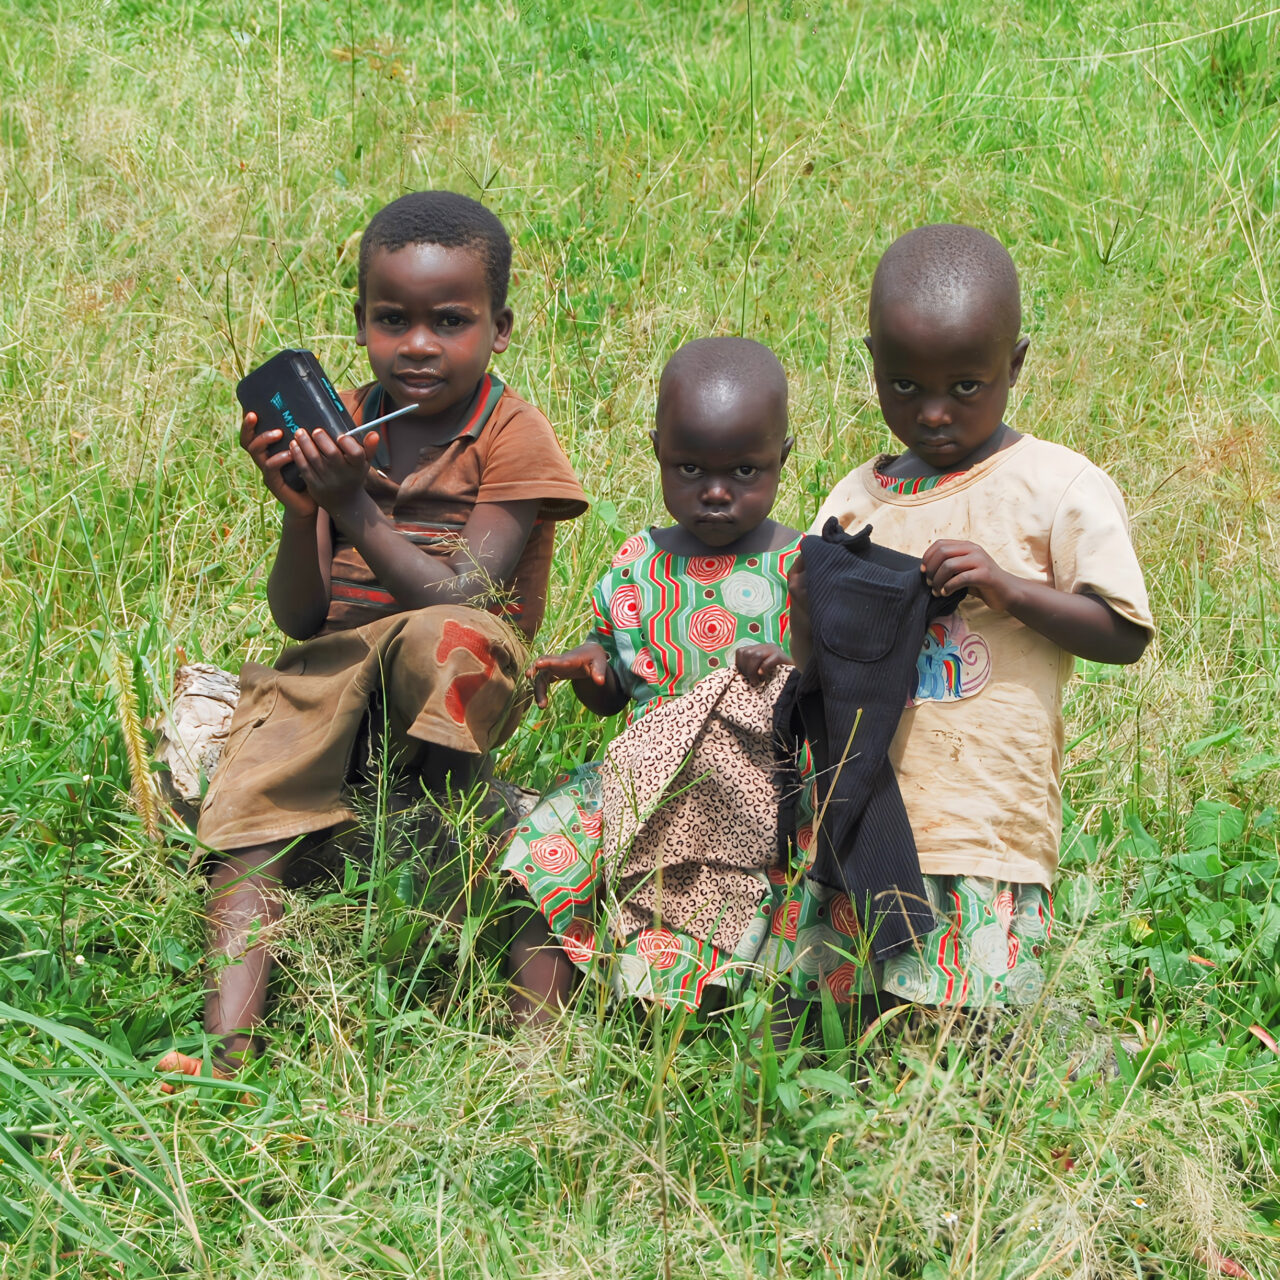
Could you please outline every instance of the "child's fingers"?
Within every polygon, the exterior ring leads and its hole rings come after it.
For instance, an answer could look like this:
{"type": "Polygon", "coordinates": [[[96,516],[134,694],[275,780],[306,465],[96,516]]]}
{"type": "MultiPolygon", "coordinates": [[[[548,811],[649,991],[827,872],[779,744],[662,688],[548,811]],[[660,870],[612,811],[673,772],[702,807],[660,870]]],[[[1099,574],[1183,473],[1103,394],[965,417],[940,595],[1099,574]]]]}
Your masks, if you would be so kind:
{"type": "Polygon", "coordinates": [[[261,470],[269,474],[277,473],[294,460],[288,450],[282,450],[277,453],[259,458],[255,457],[261,470]]]}
{"type": "Polygon", "coordinates": [[[338,458],[345,450],[339,447],[340,443],[355,447],[358,454],[358,442],[354,441],[339,442],[334,440],[323,428],[318,428],[308,434],[311,442],[320,456],[331,458],[338,458]]]}
{"type": "Polygon", "coordinates": [[[248,440],[242,439],[241,444],[258,466],[263,466],[267,459],[268,452],[273,445],[283,437],[283,433],[279,429],[275,429],[250,436],[248,440]]]}
{"type": "Polygon", "coordinates": [[[564,655],[542,655],[532,662],[527,673],[531,678],[540,672],[550,673],[557,672],[563,664],[564,655]]]}
{"type": "Polygon", "coordinates": [[[929,547],[922,558],[922,567],[927,577],[932,577],[943,563],[957,557],[975,557],[985,560],[986,554],[980,546],[969,541],[953,540],[938,540],[929,547]]]}
{"type": "Polygon", "coordinates": [[[951,544],[945,540],[938,540],[931,544],[922,557],[921,567],[926,577],[932,582],[933,578],[948,555],[948,548],[951,544]]]}
{"type": "Polygon", "coordinates": [[[747,646],[735,651],[735,662],[738,672],[747,679],[749,683],[755,684],[759,681],[763,668],[764,655],[758,646],[747,646]]]}
{"type": "Polygon", "coordinates": [[[545,709],[548,701],[548,695],[551,684],[561,678],[558,659],[550,656],[542,656],[530,666],[528,674],[533,678],[533,693],[535,704],[541,709],[545,709]]]}
{"type": "Polygon", "coordinates": [[[304,433],[298,432],[290,444],[289,452],[286,456],[296,465],[305,482],[309,484],[314,480],[317,474],[315,464],[319,460],[313,449],[309,457],[303,445],[299,441],[299,437],[304,433]]]}
{"type": "Polygon", "coordinates": [[[533,695],[535,703],[539,709],[546,709],[548,702],[548,691],[550,680],[548,675],[545,671],[537,670],[533,677],[533,695]]]}
{"type": "Polygon", "coordinates": [[[971,555],[956,555],[945,560],[929,581],[934,593],[938,595],[946,595],[954,592],[983,576],[983,565],[980,559],[971,555]]]}
{"type": "Polygon", "coordinates": [[[248,411],[242,418],[239,436],[241,447],[248,449],[256,434],[257,420],[257,415],[248,411]]]}
{"type": "Polygon", "coordinates": [[[947,583],[961,567],[953,556],[941,560],[930,569],[926,569],[926,579],[934,594],[942,594],[947,583]]]}
{"type": "Polygon", "coordinates": [[[761,664],[760,672],[762,677],[769,677],[783,665],[791,665],[789,657],[781,651],[776,650],[769,653],[761,664]]]}
{"type": "Polygon", "coordinates": [[[986,576],[979,568],[972,568],[956,573],[950,577],[942,587],[935,589],[935,594],[946,596],[953,594],[967,587],[985,585],[987,580],[986,576]]]}
{"type": "Polygon", "coordinates": [[[293,436],[291,442],[291,450],[295,452],[295,459],[299,457],[310,466],[314,467],[319,461],[320,455],[311,436],[307,431],[299,430],[293,436]]]}

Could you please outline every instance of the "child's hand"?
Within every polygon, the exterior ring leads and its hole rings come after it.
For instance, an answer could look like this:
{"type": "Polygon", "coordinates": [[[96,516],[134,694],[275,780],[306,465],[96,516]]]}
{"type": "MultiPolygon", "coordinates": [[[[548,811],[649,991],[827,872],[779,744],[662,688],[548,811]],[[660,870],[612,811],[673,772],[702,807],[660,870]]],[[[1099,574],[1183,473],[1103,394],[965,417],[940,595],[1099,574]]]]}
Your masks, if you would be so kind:
{"type": "Polygon", "coordinates": [[[298,467],[307,486],[307,491],[320,507],[331,512],[349,503],[363,491],[378,440],[378,432],[372,432],[359,441],[343,436],[335,440],[323,429],[296,432],[290,445],[290,455],[298,467]]]}
{"type": "Polygon", "coordinates": [[[281,472],[291,459],[290,451],[284,450],[268,458],[267,451],[284,433],[278,429],[257,433],[257,415],[250,412],[243,415],[240,433],[240,442],[262,474],[266,487],[284,507],[287,513],[302,519],[314,517],[318,508],[315,499],[307,492],[294,490],[282,479],[281,472]]]}
{"type": "Polygon", "coordinates": [[[587,642],[565,653],[540,657],[530,666],[528,674],[532,677],[535,704],[542,709],[546,709],[549,687],[554,682],[564,680],[588,680],[603,688],[609,673],[608,657],[603,647],[595,642],[587,642]]]}
{"type": "Polygon", "coordinates": [[[930,545],[923,558],[922,569],[934,596],[948,596],[965,587],[995,612],[1010,613],[1021,580],[1000,568],[981,547],[971,542],[948,540],[939,540],[930,545]]]}
{"type": "Polygon", "coordinates": [[[735,652],[735,661],[737,669],[752,685],[763,685],[779,667],[792,664],[792,659],[780,646],[769,643],[763,643],[739,647],[735,652]]]}

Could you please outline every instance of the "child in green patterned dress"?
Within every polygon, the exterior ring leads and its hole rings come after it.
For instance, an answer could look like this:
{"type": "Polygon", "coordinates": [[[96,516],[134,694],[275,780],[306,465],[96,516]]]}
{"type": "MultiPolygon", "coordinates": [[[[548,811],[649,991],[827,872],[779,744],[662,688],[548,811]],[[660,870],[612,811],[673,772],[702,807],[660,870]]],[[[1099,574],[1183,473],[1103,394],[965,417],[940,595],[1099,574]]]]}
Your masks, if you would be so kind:
{"type": "MultiPolygon", "coordinates": [[[[594,593],[594,628],[587,641],[566,653],[542,657],[533,664],[535,701],[545,708],[551,682],[569,679],[581,704],[607,717],[631,704],[628,723],[731,662],[755,685],[788,663],[787,574],[802,535],[769,518],[789,449],[786,376],[771,350],[747,339],[719,338],[694,341],[675,353],[662,374],[652,441],[661,476],[664,503],[675,524],[634,534],[624,542],[594,593]]],[[[511,1007],[520,1020],[541,1021],[565,1005],[576,969],[598,962],[614,993],[696,1009],[708,985],[736,990],[765,966],[765,951],[800,957],[794,993],[816,998],[819,981],[846,1000],[854,981],[848,956],[857,927],[847,897],[789,877],[781,867],[760,870],[760,912],[729,955],[704,938],[656,925],[618,939],[598,918],[602,824],[600,765],[592,762],[566,774],[517,829],[501,864],[532,904],[510,950],[511,1007]]]]}

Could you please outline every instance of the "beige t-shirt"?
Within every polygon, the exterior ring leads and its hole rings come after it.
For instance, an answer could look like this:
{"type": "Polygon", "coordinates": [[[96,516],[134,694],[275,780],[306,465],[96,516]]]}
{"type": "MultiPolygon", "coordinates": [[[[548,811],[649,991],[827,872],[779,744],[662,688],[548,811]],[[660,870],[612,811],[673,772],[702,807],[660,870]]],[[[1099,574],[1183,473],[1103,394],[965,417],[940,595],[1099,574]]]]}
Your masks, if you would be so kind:
{"type": "MultiPolygon", "coordinates": [[[[917,697],[905,712],[890,752],[916,839],[922,872],[938,875],[974,875],[1052,887],[1061,837],[1061,772],[1064,744],[1062,709],[1064,687],[1074,671],[1074,656],[1007,614],[993,612],[974,596],[965,598],[954,616],[933,625],[918,663],[917,697]]],[[[874,475],[879,458],[854,470],[836,485],[814,521],[814,533],[833,515],[851,532],[871,523],[874,542],[919,556],[938,538],[973,541],[1007,572],[1070,592],[1091,592],[1101,597],[1121,616],[1151,631],[1152,623],[1142,574],[1130,541],[1122,495],[1107,474],[1070,449],[1024,435],[1010,447],[932,489],[912,495],[890,493],[874,475]]]]}

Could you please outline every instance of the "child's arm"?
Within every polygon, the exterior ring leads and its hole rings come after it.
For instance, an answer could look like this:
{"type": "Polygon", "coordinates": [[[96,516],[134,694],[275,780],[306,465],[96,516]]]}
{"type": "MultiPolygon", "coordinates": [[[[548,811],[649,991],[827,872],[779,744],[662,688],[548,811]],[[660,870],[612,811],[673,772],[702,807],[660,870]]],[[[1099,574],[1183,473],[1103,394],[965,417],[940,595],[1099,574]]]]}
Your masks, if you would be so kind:
{"type": "Polygon", "coordinates": [[[924,555],[922,568],[935,595],[945,596],[965,587],[996,612],[1006,612],[1077,657],[1110,664],[1130,664],[1141,658],[1150,637],[1144,628],[1118,614],[1100,597],[1088,592],[1065,592],[1036,581],[1020,578],[1001,569],[982,548],[972,542],[941,540],[932,544],[924,555]]]}
{"type": "Polygon", "coordinates": [[[532,677],[535,703],[540,708],[547,708],[549,686],[554,682],[569,679],[580,703],[595,714],[604,717],[614,715],[627,705],[629,698],[619,683],[604,647],[595,641],[588,641],[565,653],[540,657],[530,666],[529,673],[532,677]]]}
{"type": "Polygon", "coordinates": [[[448,557],[433,556],[417,548],[394,527],[363,488],[378,435],[372,431],[361,443],[343,437],[336,441],[320,430],[295,434],[289,451],[306,481],[308,491],[359,552],[380,583],[404,610],[448,603],[468,603],[492,593],[493,584],[505,581],[515,568],[527,542],[542,502],[538,499],[477,504],[460,535],[460,548],[448,557]]]}
{"type": "Polygon", "coordinates": [[[311,494],[294,490],[283,481],[280,473],[291,457],[285,450],[268,458],[267,450],[283,434],[278,430],[256,434],[257,415],[250,413],[243,416],[239,441],[261,473],[267,488],[283,506],[283,522],[280,541],[268,583],[268,601],[275,623],[292,639],[302,640],[314,635],[323,623],[329,604],[329,558],[320,544],[329,542],[327,522],[318,521],[318,506],[311,494]]]}
{"type": "Polygon", "coordinates": [[[811,621],[803,555],[797,555],[788,572],[789,624],[789,640],[791,661],[798,669],[803,670],[811,657],[812,649],[811,621]]]}

